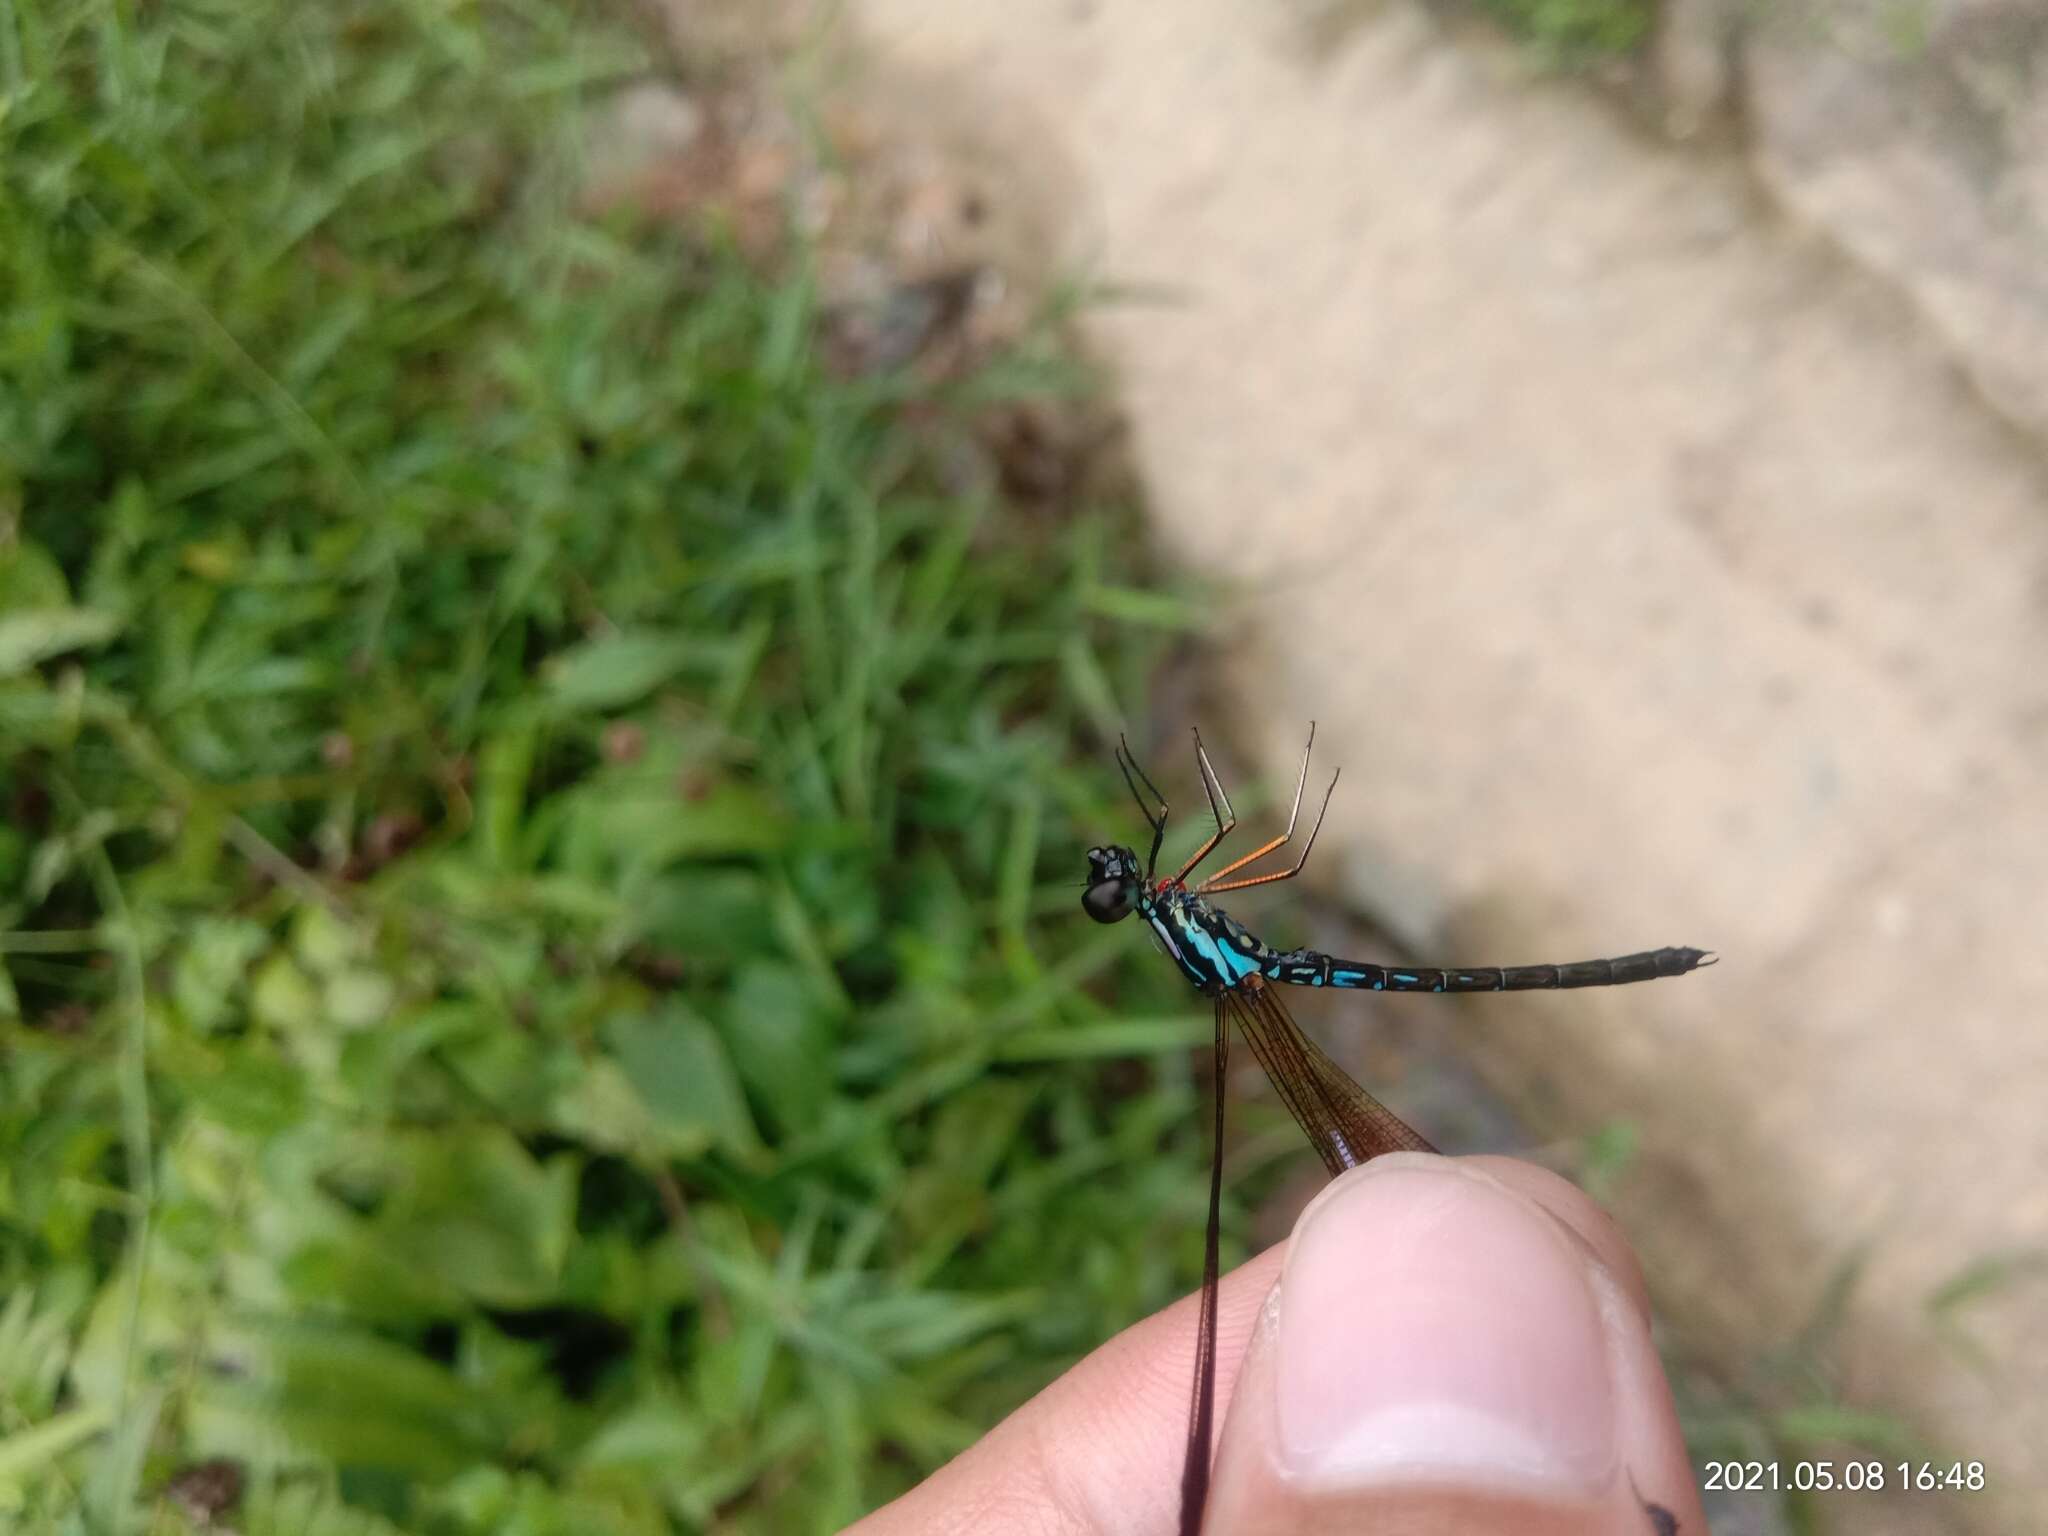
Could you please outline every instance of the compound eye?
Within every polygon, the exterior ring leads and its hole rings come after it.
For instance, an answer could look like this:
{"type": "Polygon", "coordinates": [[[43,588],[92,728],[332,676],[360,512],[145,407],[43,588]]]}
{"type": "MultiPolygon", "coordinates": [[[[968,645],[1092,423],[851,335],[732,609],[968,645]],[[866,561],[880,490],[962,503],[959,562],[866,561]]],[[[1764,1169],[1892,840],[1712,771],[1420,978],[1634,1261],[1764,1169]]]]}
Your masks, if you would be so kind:
{"type": "Polygon", "coordinates": [[[1111,879],[1098,882],[1088,888],[1083,897],[1083,908],[1091,918],[1101,923],[1113,923],[1127,916],[1131,908],[1131,883],[1122,879],[1111,879]]]}

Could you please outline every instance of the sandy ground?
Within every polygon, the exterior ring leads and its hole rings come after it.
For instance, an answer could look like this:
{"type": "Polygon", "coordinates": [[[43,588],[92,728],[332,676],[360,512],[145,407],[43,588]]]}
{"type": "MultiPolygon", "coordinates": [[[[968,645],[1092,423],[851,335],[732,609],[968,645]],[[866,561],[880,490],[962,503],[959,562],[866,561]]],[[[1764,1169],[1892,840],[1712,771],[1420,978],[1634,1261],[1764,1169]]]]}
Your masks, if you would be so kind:
{"type": "Polygon", "coordinates": [[[1619,1203],[1666,1312],[1726,1361],[1761,1357],[1808,1319],[1834,1265],[1870,1245],[1838,1352],[1850,1396],[1899,1409],[1944,1450],[1988,1463],[1991,1492],[1821,1507],[1834,1530],[2036,1530],[2048,1496],[2048,1345],[2038,1284],[2002,1288],[1965,1314],[1989,1364],[1973,1367],[1934,1324],[1927,1300],[1969,1263],[2048,1248],[2048,949],[2037,937],[2048,868],[2048,486],[2038,448],[1995,420],[1901,301],[1775,213],[1735,160],[1661,146],[1582,88],[1531,79],[1509,51],[1394,1],[1317,31],[1278,1],[853,0],[869,91],[980,167],[1004,216],[1033,226],[1058,264],[1121,290],[1087,325],[1118,375],[1162,542],[1229,593],[1234,725],[1275,781],[1290,776],[1306,720],[1346,775],[1324,834],[1323,878],[1401,937],[1414,961],[1519,962],[1691,942],[1726,957],[1700,978],[1609,995],[1482,1000],[1455,1016],[1484,1070],[1549,1135],[1631,1118],[1645,1149],[1619,1203]]]}

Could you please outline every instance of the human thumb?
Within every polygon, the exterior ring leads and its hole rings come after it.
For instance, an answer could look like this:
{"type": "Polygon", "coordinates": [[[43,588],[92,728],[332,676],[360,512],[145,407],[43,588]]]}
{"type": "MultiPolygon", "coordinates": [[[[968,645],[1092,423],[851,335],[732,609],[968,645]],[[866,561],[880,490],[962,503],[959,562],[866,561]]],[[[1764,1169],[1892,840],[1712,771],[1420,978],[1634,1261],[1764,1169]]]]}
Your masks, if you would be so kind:
{"type": "Polygon", "coordinates": [[[1343,1175],[1304,1213],[1250,1345],[1221,1436],[1205,1531],[1264,1536],[1370,1530],[1388,1536],[1573,1533],[1577,1536],[1704,1536],[1705,1524],[1664,1375],[1650,1340],[1647,1300],[1634,1259],[1611,1222],[1589,1198],[1557,1176],[1514,1160],[1395,1154],[1343,1175]]]}

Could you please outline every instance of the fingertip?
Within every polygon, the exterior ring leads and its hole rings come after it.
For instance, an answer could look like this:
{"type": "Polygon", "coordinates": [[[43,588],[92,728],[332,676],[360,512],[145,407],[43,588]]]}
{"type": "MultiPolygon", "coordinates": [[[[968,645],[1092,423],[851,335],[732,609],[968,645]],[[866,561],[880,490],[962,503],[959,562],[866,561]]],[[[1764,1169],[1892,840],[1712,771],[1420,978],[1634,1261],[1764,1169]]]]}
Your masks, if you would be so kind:
{"type": "Polygon", "coordinates": [[[1225,1429],[1216,1480],[1216,1530],[1309,1531],[1360,1518],[1430,1531],[1565,1530],[1655,1536],[1646,1498],[1676,1513],[1683,1531],[1701,1530],[1667,1389],[1650,1342],[1639,1273],[1625,1243],[1599,1207],[1554,1174],[1506,1159],[1450,1159],[1399,1153],[1346,1174],[1312,1204],[1297,1227],[1282,1280],[1253,1339],[1225,1429]]]}
{"type": "Polygon", "coordinates": [[[1541,1207],[1564,1226],[1568,1233],[1584,1244],[1617,1281],[1645,1320],[1651,1316],[1650,1298],[1639,1260],[1613,1216],[1588,1193],[1565,1177],[1538,1165],[1506,1156],[1481,1154],[1452,1159],[1462,1167],[1477,1171],[1541,1207]]]}
{"type": "MultiPolygon", "coordinates": [[[[855,1528],[861,1536],[1041,1536],[1050,1530],[1073,1536],[1172,1529],[1179,1503],[1182,1462],[1187,1440],[1189,1389],[1194,1376],[1199,1296],[1191,1295],[1106,1341],[933,1476],[855,1528]]],[[[1216,1402],[1227,1405],[1249,1339],[1286,1258],[1284,1245],[1255,1256],[1220,1279],[1216,1344],[1216,1402]]]]}
{"type": "Polygon", "coordinates": [[[1276,1448],[1290,1477],[1336,1484],[1449,1476],[1577,1490],[1593,1487],[1610,1473],[1614,1457],[1613,1413],[1598,1300],[1587,1279],[1583,1248],[1546,1210],[1485,1172],[1453,1160],[1402,1157],[1348,1173],[1302,1218],[1281,1284],[1276,1448]]]}

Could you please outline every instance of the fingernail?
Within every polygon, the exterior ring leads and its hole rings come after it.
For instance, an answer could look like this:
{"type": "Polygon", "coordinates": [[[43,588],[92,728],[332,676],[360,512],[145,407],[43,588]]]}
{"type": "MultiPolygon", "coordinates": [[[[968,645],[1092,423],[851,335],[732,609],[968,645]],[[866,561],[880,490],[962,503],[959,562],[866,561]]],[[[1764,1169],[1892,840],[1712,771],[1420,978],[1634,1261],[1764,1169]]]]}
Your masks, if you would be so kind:
{"type": "Polygon", "coordinates": [[[1284,1471],[1301,1486],[1332,1491],[1396,1483],[1457,1483],[1565,1494],[1594,1492],[1609,1482],[1616,1460],[1613,1400],[1601,1310],[1581,1255],[1544,1211],[1485,1175],[1442,1159],[1395,1156],[1344,1176],[1306,1215],[1291,1247],[1279,1294],[1277,1426],[1284,1471]]]}

